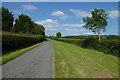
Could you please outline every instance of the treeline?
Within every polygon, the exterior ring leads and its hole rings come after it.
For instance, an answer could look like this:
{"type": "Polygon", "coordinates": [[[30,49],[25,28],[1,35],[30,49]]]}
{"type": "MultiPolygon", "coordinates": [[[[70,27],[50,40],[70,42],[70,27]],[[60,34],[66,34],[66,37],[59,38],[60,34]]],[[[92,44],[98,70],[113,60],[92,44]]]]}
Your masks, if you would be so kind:
{"type": "Polygon", "coordinates": [[[101,36],[101,39],[103,40],[99,41],[98,42],[98,38],[95,36],[68,36],[60,38],[58,38],[52,37],[50,38],[55,40],[64,42],[76,45],[81,47],[90,49],[94,49],[98,51],[103,52],[106,54],[114,55],[115,56],[120,57],[120,50],[119,46],[120,48],[120,43],[117,41],[120,40],[120,36],[111,35],[107,36],[109,35],[103,36],[105,35],[101,36]]]}
{"type": "Polygon", "coordinates": [[[15,19],[15,22],[14,19],[12,12],[11,12],[7,9],[3,7],[2,8],[2,31],[12,32],[13,33],[20,33],[35,34],[39,34],[45,36],[45,28],[41,25],[37,24],[33,21],[31,19],[28,15],[24,14],[18,15],[18,19],[15,19]]]}
{"type": "Polygon", "coordinates": [[[24,47],[26,47],[32,45],[36,43],[38,43],[45,40],[45,29],[43,25],[37,24],[33,21],[32,20],[28,15],[24,14],[22,14],[18,15],[18,18],[14,20],[14,15],[6,8],[2,7],[1,10],[2,8],[2,47],[3,45],[2,50],[3,54],[4,53],[8,51],[18,49],[24,47]]]}

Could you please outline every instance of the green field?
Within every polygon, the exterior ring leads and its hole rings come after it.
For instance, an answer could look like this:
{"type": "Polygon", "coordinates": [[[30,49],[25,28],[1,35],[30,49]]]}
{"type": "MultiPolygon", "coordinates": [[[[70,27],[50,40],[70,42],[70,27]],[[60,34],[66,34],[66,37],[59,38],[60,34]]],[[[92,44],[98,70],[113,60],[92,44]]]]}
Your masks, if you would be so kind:
{"type": "Polygon", "coordinates": [[[118,77],[118,59],[117,57],[105,54],[104,53],[89,49],[84,49],[78,46],[77,46],[70,44],[65,43],[53,40],[50,40],[53,42],[54,46],[54,53],[55,69],[55,77],[58,78],[111,78],[118,77]]]}

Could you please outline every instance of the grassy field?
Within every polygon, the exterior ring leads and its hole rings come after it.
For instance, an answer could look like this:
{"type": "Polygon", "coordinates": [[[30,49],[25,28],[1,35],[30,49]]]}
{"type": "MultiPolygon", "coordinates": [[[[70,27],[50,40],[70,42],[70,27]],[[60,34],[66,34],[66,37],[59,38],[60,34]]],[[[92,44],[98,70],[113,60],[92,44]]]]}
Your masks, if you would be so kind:
{"type": "Polygon", "coordinates": [[[38,46],[42,44],[43,42],[39,43],[38,43],[28,47],[21,49],[11,52],[10,53],[0,57],[0,64],[4,64],[10,61],[11,60],[12,60],[17,57],[29,51],[38,46]]]}
{"type": "Polygon", "coordinates": [[[53,40],[50,40],[53,42],[54,46],[54,53],[55,69],[55,77],[58,78],[111,78],[118,77],[118,59],[117,57],[105,54],[104,54],[101,52],[96,51],[94,50],[88,49],[84,49],[80,47],[73,45],[57,41],[53,40]]]}

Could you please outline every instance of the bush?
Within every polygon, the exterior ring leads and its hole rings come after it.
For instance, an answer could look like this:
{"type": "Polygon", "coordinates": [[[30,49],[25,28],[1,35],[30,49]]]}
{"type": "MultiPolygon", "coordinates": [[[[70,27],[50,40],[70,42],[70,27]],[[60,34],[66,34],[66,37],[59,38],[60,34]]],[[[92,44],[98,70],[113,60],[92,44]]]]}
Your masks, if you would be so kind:
{"type": "Polygon", "coordinates": [[[97,44],[99,43],[98,40],[94,39],[96,38],[91,37],[86,39],[81,43],[81,47],[87,48],[91,48],[96,47],[97,44]]]}
{"type": "Polygon", "coordinates": [[[17,34],[13,33],[3,32],[2,37],[2,52],[5,53],[5,52],[14,50],[25,47],[30,46],[37,43],[41,42],[45,40],[45,39],[46,38],[41,35],[24,34],[17,34]]]}
{"type": "Polygon", "coordinates": [[[81,41],[82,43],[83,39],[72,39],[68,38],[70,39],[64,38],[51,38],[55,40],[64,42],[69,43],[74,45],[81,46],[81,41]]]}
{"type": "Polygon", "coordinates": [[[106,54],[110,54],[116,56],[120,56],[119,52],[120,52],[119,46],[120,48],[120,43],[118,43],[118,39],[106,39],[99,42],[98,41],[97,39],[93,38],[87,38],[89,39],[85,39],[82,43],[82,46],[81,47],[85,48],[94,49],[105,53],[106,54]]]}
{"type": "Polygon", "coordinates": [[[53,38],[55,37],[51,38],[58,41],[60,41],[72,44],[83,47],[83,48],[94,49],[98,51],[103,52],[106,54],[108,54],[120,57],[120,43],[118,43],[118,39],[120,39],[120,37],[118,36],[115,37],[114,35],[114,38],[110,36],[111,37],[107,36],[107,38],[104,38],[104,36],[102,36],[103,39],[99,42],[97,37],[95,36],[88,36],[90,37],[85,37],[83,38],[82,36],[82,40],[79,36],[78,39],[76,36],[75,39],[72,37],[67,37],[61,38],[57,39],[59,38],[53,38]]]}

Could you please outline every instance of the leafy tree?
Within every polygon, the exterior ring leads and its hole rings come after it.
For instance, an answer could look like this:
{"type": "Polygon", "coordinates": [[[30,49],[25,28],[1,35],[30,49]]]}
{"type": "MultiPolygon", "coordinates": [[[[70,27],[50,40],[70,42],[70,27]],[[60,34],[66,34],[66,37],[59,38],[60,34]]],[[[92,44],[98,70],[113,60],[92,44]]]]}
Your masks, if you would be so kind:
{"type": "Polygon", "coordinates": [[[56,37],[60,38],[61,37],[61,33],[59,31],[57,34],[56,32],[56,37]]]}
{"type": "Polygon", "coordinates": [[[34,28],[32,29],[31,33],[36,34],[40,34],[44,36],[45,36],[45,28],[41,25],[34,23],[32,24],[34,24],[34,28]]]}
{"type": "Polygon", "coordinates": [[[45,36],[45,28],[41,25],[34,23],[29,16],[22,14],[20,15],[19,15],[18,19],[15,20],[15,24],[14,27],[13,32],[28,33],[36,34],[40,34],[44,36],[45,36]]]}
{"type": "Polygon", "coordinates": [[[0,7],[0,33],[2,30],[2,7],[0,7]]]}
{"type": "Polygon", "coordinates": [[[26,15],[22,14],[20,15],[19,15],[18,19],[15,20],[15,25],[13,31],[14,29],[14,32],[29,33],[30,33],[32,29],[34,26],[32,21],[30,17],[26,15]]]}
{"type": "Polygon", "coordinates": [[[86,24],[82,27],[84,27],[90,30],[96,34],[97,33],[99,37],[99,41],[100,41],[100,37],[101,31],[105,32],[106,28],[106,27],[108,24],[107,20],[108,16],[108,14],[105,10],[101,9],[96,9],[98,8],[95,9],[91,12],[92,16],[90,17],[83,18],[83,22],[86,24]]]}
{"type": "Polygon", "coordinates": [[[12,12],[11,12],[6,8],[2,7],[2,30],[5,31],[10,31],[13,26],[14,17],[13,16],[12,12]]]}

